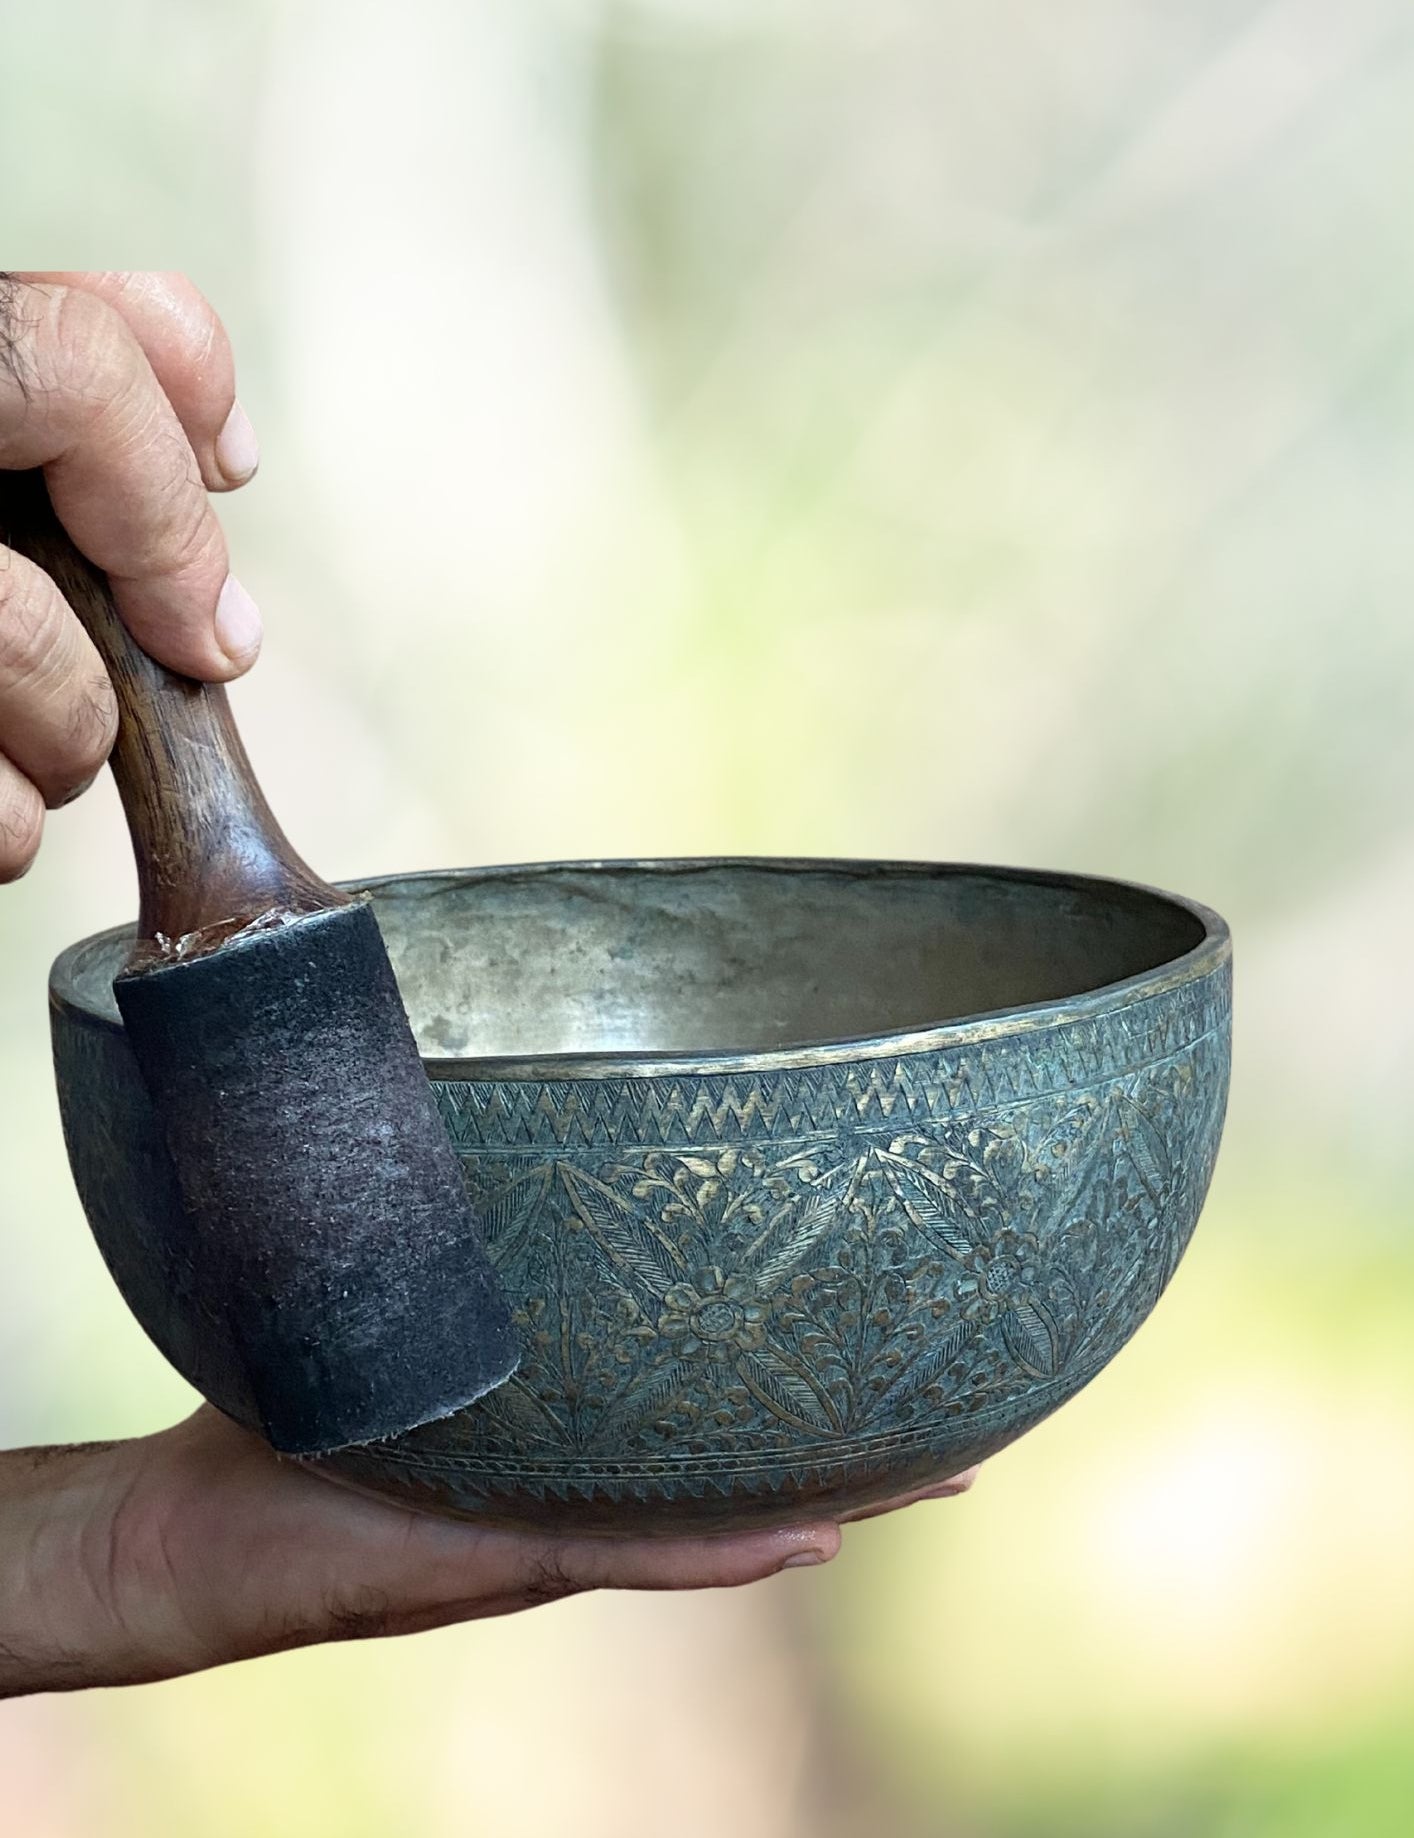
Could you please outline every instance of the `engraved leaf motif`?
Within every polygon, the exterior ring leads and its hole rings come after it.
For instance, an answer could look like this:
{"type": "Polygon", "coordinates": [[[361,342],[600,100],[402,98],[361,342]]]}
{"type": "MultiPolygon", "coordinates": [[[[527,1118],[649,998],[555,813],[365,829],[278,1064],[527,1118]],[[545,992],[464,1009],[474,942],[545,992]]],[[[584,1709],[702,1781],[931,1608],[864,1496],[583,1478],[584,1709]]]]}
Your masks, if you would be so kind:
{"type": "Polygon", "coordinates": [[[547,1402],[515,1376],[480,1400],[477,1412],[517,1442],[540,1448],[562,1448],[566,1441],[566,1428],[547,1402]]]}
{"type": "Polygon", "coordinates": [[[770,1345],[742,1355],[737,1362],[738,1375],[749,1392],[775,1416],[788,1425],[816,1434],[839,1427],[826,1401],[795,1367],[787,1363],[770,1345]]]}
{"type": "Polygon", "coordinates": [[[1064,1274],[1077,1297],[1071,1327],[1071,1356],[1111,1337],[1110,1323],[1115,1316],[1132,1310],[1134,1283],[1147,1262],[1133,1236],[1109,1229],[1102,1223],[1113,1215],[1112,1177],[1095,1183],[1087,1198],[1087,1212],[1068,1224],[1063,1240],[1067,1258],[1064,1274]]]}
{"type": "Polygon", "coordinates": [[[944,1333],[926,1342],[923,1348],[897,1375],[893,1381],[879,1397],[876,1409],[887,1401],[891,1403],[926,1389],[949,1367],[975,1337],[979,1330],[980,1322],[959,1319],[944,1333]]]}
{"type": "Polygon", "coordinates": [[[612,1430],[615,1436],[644,1427],[662,1416],[665,1411],[688,1395],[701,1394],[704,1390],[701,1371],[689,1362],[674,1360],[650,1374],[644,1382],[632,1386],[620,1397],[612,1401],[595,1428],[594,1439],[598,1441],[606,1431],[612,1430]]]}
{"type": "Polygon", "coordinates": [[[641,1293],[654,1302],[661,1301],[664,1293],[682,1274],[682,1259],[655,1228],[612,1189],[583,1172],[561,1162],[560,1175],[574,1209],[596,1247],[620,1276],[632,1280],[641,1293]]]}
{"type": "Polygon", "coordinates": [[[1019,1300],[1003,1315],[1002,1334],[1008,1350],[1020,1366],[1034,1377],[1052,1377],[1060,1365],[1057,1331],[1049,1310],[1035,1300],[1019,1300]]]}
{"type": "Polygon", "coordinates": [[[934,1172],[907,1159],[881,1150],[879,1156],[888,1185],[912,1222],[935,1237],[954,1258],[963,1259],[976,1248],[974,1239],[947,1203],[949,1196],[947,1185],[934,1172]]]}
{"type": "Polygon", "coordinates": [[[834,1223],[840,1203],[840,1193],[818,1185],[810,1191],[809,1197],[795,1218],[773,1242],[767,1239],[767,1250],[755,1266],[760,1288],[767,1290],[795,1267],[834,1223]]]}
{"type": "Polygon", "coordinates": [[[1072,1163],[1073,1172],[1057,1180],[1052,1187],[1049,1205],[1035,1229],[1043,1232],[1055,1226],[1060,1219],[1090,1204],[1095,1180],[1106,1157],[1108,1134],[1102,1126],[1104,1114],[1098,1106],[1087,1105],[1072,1109],[1041,1146],[1037,1160],[1043,1167],[1057,1159],[1056,1149],[1072,1163]]]}
{"type": "Polygon", "coordinates": [[[1128,1097],[1121,1097],[1119,1104],[1124,1142],[1134,1166],[1156,1207],[1164,1205],[1169,1186],[1169,1160],[1162,1136],[1143,1108],[1128,1097]]]}
{"type": "Polygon", "coordinates": [[[480,1226],[486,1246],[499,1257],[508,1256],[524,1228],[532,1218],[545,1196],[547,1181],[542,1173],[511,1182],[488,1196],[473,1200],[473,1213],[480,1226]]]}

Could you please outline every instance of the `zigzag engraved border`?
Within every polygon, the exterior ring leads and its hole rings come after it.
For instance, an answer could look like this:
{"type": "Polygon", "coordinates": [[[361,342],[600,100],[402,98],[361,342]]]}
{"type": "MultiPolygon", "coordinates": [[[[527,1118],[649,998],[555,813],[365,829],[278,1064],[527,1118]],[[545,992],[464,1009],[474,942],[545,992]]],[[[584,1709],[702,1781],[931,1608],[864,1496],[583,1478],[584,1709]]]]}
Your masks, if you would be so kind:
{"type": "Polygon", "coordinates": [[[1205,977],[1096,1016],[1062,1018],[1051,1028],[903,1055],[743,1073],[649,1075],[614,1079],[433,1081],[452,1142],[464,1153],[634,1145],[663,1147],[781,1140],[893,1122],[942,1121],[1109,1082],[1190,1048],[1228,1023],[1231,985],[1230,966],[1224,962],[1205,977]]]}

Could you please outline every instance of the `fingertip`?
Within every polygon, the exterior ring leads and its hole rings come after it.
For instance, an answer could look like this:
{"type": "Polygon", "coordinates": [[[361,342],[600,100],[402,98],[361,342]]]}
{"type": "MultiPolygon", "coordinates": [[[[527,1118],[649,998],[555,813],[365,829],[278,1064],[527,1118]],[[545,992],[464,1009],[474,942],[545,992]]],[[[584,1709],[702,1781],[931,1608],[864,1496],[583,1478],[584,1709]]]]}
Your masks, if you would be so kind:
{"type": "Polygon", "coordinates": [[[951,1478],[930,1492],[927,1497],[948,1498],[967,1492],[974,1486],[982,1471],[980,1464],[974,1466],[951,1478]]]}
{"type": "Polygon", "coordinates": [[[549,1572],[578,1589],[693,1590],[742,1586],[764,1580],[788,1568],[828,1563],[840,1550],[841,1536],[839,1526],[829,1522],[766,1530],[646,1540],[573,1539],[551,1543],[533,1566],[538,1575],[549,1572]]]}
{"type": "Polygon", "coordinates": [[[787,1553],[777,1564],[777,1572],[792,1568],[814,1567],[831,1562],[839,1553],[842,1543],[841,1527],[837,1524],[828,1523],[801,1528],[793,1528],[785,1535],[790,1544],[787,1553]]]}
{"type": "Polygon", "coordinates": [[[217,643],[236,674],[241,674],[253,665],[259,653],[263,637],[263,623],[255,600],[232,573],[227,576],[218,598],[214,620],[214,630],[217,643]]]}
{"type": "Polygon", "coordinates": [[[747,1581],[778,1574],[787,1569],[819,1566],[834,1560],[842,1547],[842,1534],[839,1524],[828,1521],[786,1527],[760,1533],[703,1541],[704,1547],[716,1543],[724,1558],[729,1553],[741,1573],[738,1580],[747,1581]]]}
{"type": "Polygon", "coordinates": [[[210,481],[213,489],[235,489],[249,481],[257,471],[260,457],[258,439],[246,411],[238,399],[233,404],[215,441],[213,451],[219,477],[210,481]]]}
{"type": "Polygon", "coordinates": [[[842,1545],[841,1529],[833,1521],[781,1528],[770,1532],[723,1540],[723,1544],[736,1547],[743,1567],[749,1566],[751,1574],[742,1576],[743,1581],[772,1576],[794,1568],[817,1567],[830,1562],[838,1555],[842,1545]]]}
{"type": "Polygon", "coordinates": [[[113,582],[119,610],[141,649],[166,669],[197,682],[224,686],[245,674],[257,659],[260,647],[260,622],[252,600],[241,584],[227,577],[210,612],[203,617],[193,612],[188,595],[164,591],[168,583],[146,584],[140,589],[129,583],[113,582]]]}

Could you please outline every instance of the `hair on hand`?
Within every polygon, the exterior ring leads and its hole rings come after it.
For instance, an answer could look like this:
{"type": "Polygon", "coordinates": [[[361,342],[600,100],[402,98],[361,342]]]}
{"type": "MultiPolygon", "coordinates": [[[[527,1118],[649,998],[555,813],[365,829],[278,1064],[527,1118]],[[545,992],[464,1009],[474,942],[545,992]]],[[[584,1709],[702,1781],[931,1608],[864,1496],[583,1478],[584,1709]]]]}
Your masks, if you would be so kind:
{"type": "Polygon", "coordinates": [[[18,387],[23,397],[29,399],[31,380],[25,360],[21,337],[24,326],[19,304],[23,286],[12,273],[0,271],[0,365],[18,387]]]}

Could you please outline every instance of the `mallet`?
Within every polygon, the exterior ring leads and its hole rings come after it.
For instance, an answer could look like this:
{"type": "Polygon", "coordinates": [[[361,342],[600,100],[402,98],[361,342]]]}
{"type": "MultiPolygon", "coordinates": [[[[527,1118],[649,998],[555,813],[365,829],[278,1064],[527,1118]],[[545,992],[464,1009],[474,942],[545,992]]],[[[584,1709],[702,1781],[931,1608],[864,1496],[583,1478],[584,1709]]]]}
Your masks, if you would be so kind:
{"type": "Polygon", "coordinates": [[[433,1100],[371,905],[326,885],[296,855],[267,806],[235,729],[224,689],[171,674],[139,649],[119,617],[106,578],[77,551],[54,516],[41,473],[0,473],[0,539],[47,570],[95,641],[117,690],[121,726],[111,762],[130,828],[141,894],[137,942],[114,993],[164,1134],[190,1227],[187,1302],[229,1344],[266,1437],[281,1452],[308,1455],[391,1436],[466,1405],[507,1378],[518,1357],[509,1311],[471,1214],[454,1154],[433,1100]]]}

